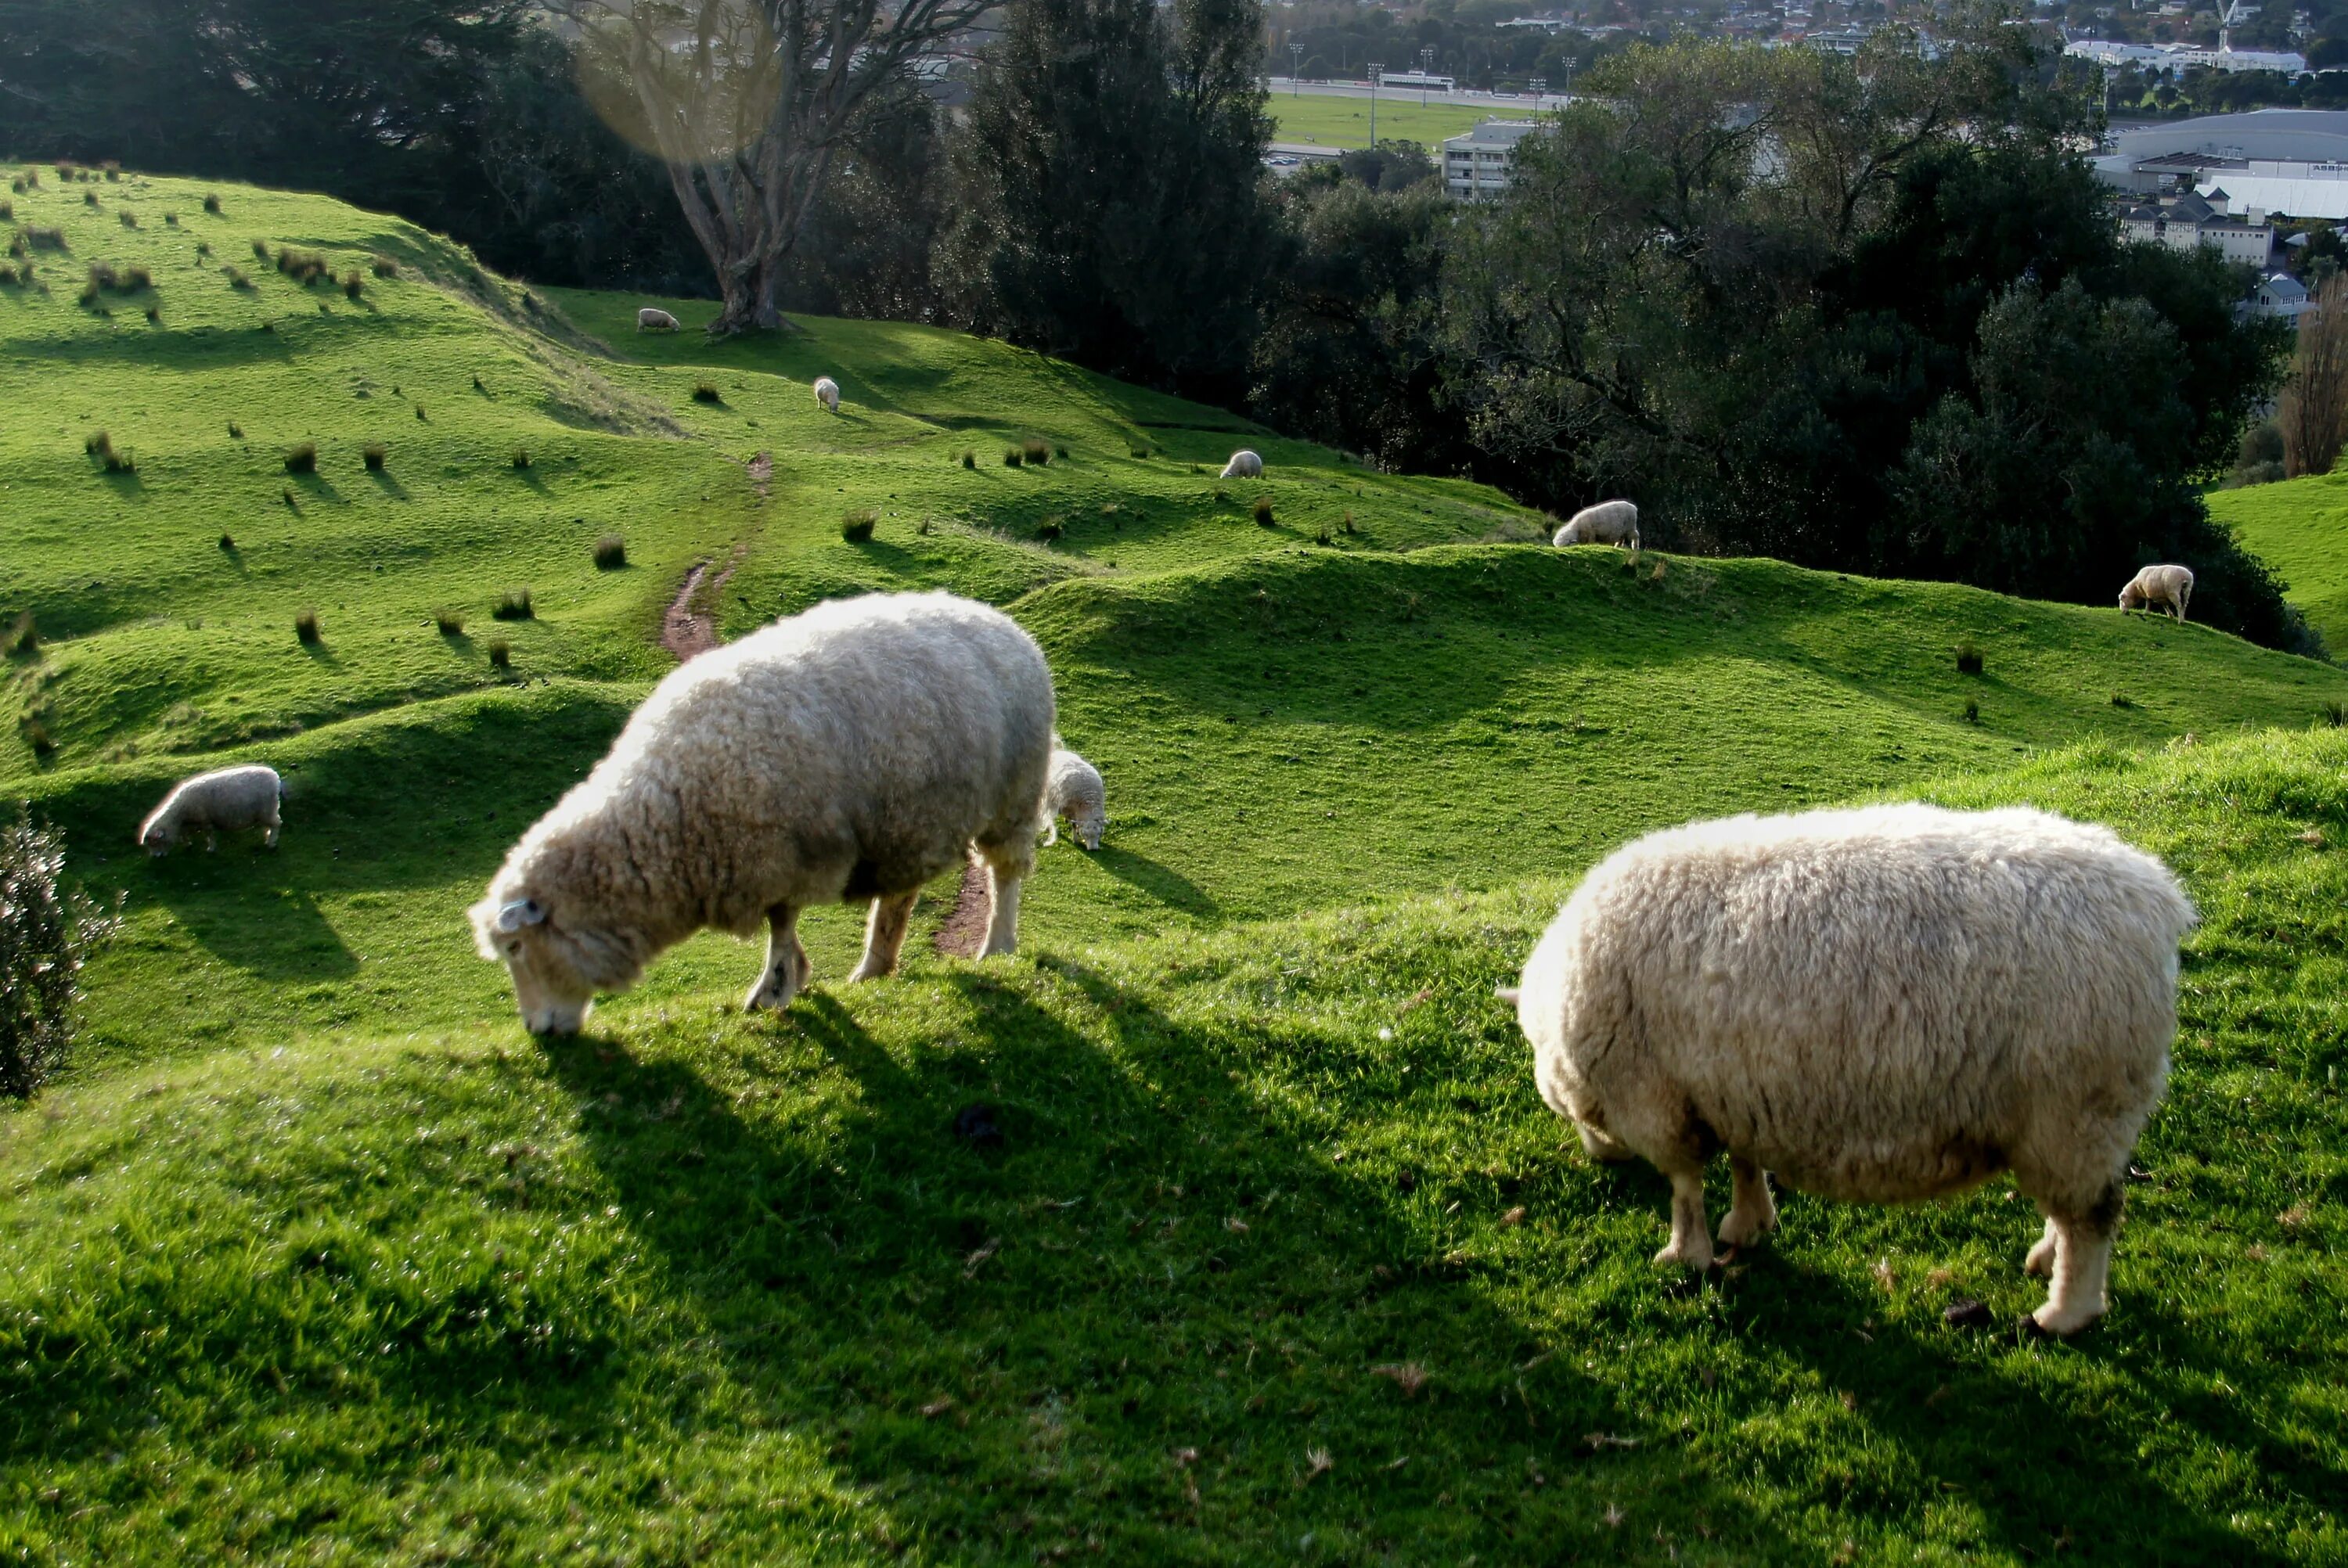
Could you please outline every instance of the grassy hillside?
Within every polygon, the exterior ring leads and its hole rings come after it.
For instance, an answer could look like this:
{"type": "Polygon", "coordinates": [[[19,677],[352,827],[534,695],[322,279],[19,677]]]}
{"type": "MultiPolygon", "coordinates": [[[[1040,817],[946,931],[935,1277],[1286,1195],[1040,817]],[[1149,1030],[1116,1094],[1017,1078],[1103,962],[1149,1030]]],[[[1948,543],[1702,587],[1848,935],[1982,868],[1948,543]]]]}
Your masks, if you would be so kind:
{"type": "Polygon", "coordinates": [[[57,1091],[0,1121],[1,1550],[38,1560],[598,1561],[1133,1560],[1882,1560],[2337,1561],[2341,1463],[2336,1069],[2341,739],[2321,726],[2348,672],[2147,617],[1741,562],[1542,548],[1540,519],[1468,482],[1398,476],[1004,345],[907,324],[815,321],[777,343],[634,333],[634,297],[525,291],[409,226],[311,197],[138,178],[61,187],[51,173],[16,217],[64,233],[0,309],[0,628],[29,611],[40,638],[0,668],[0,788],[66,829],[77,876],[126,904],[126,932],[93,969],[88,1048],[57,1091]],[[2024,798],[2111,821],[2177,860],[2210,916],[2188,979],[2188,1039],[2122,1258],[2115,1327],[2081,1347],[2033,1350],[1941,1335],[1936,1312],[1962,1289],[2019,1313],[2024,1216],[1994,1192],[1952,1208],[1884,1214],[1795,1203],[1787,1244],[1712,1292],[1676,1294],[1646,1269],[1663,1219],[1652,1178],[1586,1168],[1533,1096],[1509,1020],[1487,1001],[1577,871],[1632,833],[1694,815],[1926,788],[1963,800],[2024,798]],[[460,916],[516,834],[586,769],[664,670],[657,626],[690,568],[726,636],[839,592],[940,585],[1006,605],[1052,656],[1066,734],[1108,777],[1106,846],[1045,852],[1015,964],[917,961],[906,984],[846,989],[860,916],[829,909],[808,922],[819,986],[780,1020],[734,1015],[757,957],[726,938],[688,943],[570,1044],[524,1041],[500,970],[472,957],[460,916]],[[285,845],[145,860],[129,835],[171,779],[229,760],[268,761],[288,780],[285,845]],[[327,252],[358,294],[263,270],[252,243],[327,252]],[[977,1100],[1003,1109],[999,1155],[957,1143],[953,1113],[977,1100]],[[149,268],[152,287],[76,299],[91,261],[149,268]],[[1265,454],[1263,481],[1215,477],[1237,445],[1265,454]],[[493,620],[497,598],[528,586],[534,617],[493,620]],[[813,405],[816,374],[841,382],[839,416],[813,405]],[[602,534],[625,537],[628,566],[596,568],[602,534]],[[101,425],[132,472],[84,449],[101,425]]]}
{"type": "Polygon", "coordinates": [[[816,992],[780,1020],[746,1021],[712,1002],[616,1009],[585,1040],[537,1048],[503,1028],[347,1035],[85,1079],[0,1126],[5,1543],[35,1560],[789,1562],[1408,1562],[2325,1563],[2343,1558],[2344,1120],[2340,1097],[2348,741],[2328,730],[2141,752],[2094,745],[1926,792],[1969,805],[2020,799],[2110,821],[2178,866],[2199,904],[2173,1089],[2141,1150],[2106,1326],[2061,1348],[1945,1329],[1941,1308],[1973,1295],[2008,1322],[2036,1296],[2017,1266],[2036,1223],[2003,1183],[1949,1206],[1876,1211],[1789,1199],[1780,1240],[1697,1292],[1653,1273],[1666,1194],[1648,1172],[1593,1168],[1535,1098],[1512,1024],[1488,991],[1518,961],[1561,886],[1376,905],[1222,933],[1081,949],[1054,942],[988,969],[921,958],[902,984],[816,992]],[[950,1124],[970,1101],[999,1108],[1001,1150],[964,1146],[950,1124]]]}
{"type": "Polygon", "coordinates": [[[2302,609],[2335,659],[2348,655],[2348,474],[2334,474],[2210,493],[2207,498],[2212,515],[2234,527],[2246,545],[2285,578],[2292,602],[2302,609]]]}

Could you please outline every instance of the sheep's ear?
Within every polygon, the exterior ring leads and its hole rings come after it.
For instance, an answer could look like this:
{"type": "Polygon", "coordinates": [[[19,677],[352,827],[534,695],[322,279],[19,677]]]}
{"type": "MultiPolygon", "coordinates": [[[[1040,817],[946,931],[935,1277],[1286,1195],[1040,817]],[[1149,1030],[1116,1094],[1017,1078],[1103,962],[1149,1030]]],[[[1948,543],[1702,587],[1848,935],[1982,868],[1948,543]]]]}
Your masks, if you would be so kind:
{"type": "Polygon", "coordinates": [[[543,923],[547,911],[536,899],[526,897],[510,901],[501,907],[496,919],[496,928],[502,933],[511,933],[524,927],[543,923]]]}
{"type": "Polygon", "coordinates": [[[1519,1005],[1521,996],[1520,988],[1511,987],[1496,988],[1495,995],[1498,999],[1512,1006],[1519,1005]]]}

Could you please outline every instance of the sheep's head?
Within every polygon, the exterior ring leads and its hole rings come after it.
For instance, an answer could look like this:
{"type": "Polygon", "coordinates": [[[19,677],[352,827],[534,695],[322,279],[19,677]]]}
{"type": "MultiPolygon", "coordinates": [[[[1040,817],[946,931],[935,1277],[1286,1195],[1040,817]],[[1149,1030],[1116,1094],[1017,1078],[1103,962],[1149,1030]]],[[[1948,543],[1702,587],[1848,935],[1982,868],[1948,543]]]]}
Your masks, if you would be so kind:
{"type": "Polygon", "coordinates": [[[2145,602],[2145,595],[2136,582],[2132,581],[2121,590],[2118,600],[2119,609],[2127,610],[2142,608],[2145,602]]]}
{"type": "Polygon", "coordinates": [[[1088,851],[1098,851],[1107,818],[1103,815],[1091,815],[1080,819],[1074,825],[1078,840],[1088,851]]]}
{"type": "Polygon", "coordinates": [[[178,844],[179,833],[177,822],[160,814],[142,824],[138,841],[151,857],[162,857],[178,844]]]}
{"type": "Polygon", "coordinates": [[[549,905],[527,894],[499,898],[494,893],[469,911],[479,950],[485,958],[504,962],[510,972],[522,1020],[530,1032],[541,1036],[576,1033],[583,1022],[597,988],[582,971],[579,938],[562,929],[549,905]]]}

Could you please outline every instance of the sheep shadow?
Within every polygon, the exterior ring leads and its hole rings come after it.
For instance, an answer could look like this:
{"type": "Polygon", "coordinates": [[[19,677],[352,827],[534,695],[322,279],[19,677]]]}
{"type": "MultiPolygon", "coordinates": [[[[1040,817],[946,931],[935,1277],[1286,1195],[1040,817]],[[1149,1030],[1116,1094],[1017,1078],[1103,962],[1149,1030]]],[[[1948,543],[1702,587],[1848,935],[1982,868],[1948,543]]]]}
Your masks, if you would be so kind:
{"type": "Polygon", "coordinates": [[[271,874],[283,869],[272,852],[261,847],[258,832],[221,835],[221,847],[216,855],[188,845],[152,863],[142,891],[170,910],[177,926],[209,955],[252,976],[273,982],[313,982],[345,979],[358,973],[360,965],[305,886],[288,885],[271,874]]]}
{"type": "Polygon", "coordinates": [[[1099,850],[1087,852],[1089,859],[1107,874],[1129,885],[1160,903],[1203,921],[1219,918],[1220,907],[1206,890],[1163,864],[1107,842],[1099,850]]]}

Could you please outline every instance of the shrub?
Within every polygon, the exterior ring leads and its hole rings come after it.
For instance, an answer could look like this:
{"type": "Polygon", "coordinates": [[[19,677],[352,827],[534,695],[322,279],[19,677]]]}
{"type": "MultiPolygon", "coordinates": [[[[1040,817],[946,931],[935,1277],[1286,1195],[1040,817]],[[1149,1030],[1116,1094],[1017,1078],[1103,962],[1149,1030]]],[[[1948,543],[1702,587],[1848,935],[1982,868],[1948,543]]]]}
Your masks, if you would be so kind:
{"type": "Polygon", "coordinates": [[[517,470],[528,470],[531,466],[530,455],[526,448],[517,448],[510,454],[510,466],[517,470]]]}
{"type": "Polygon", "coordinates": [[[1274,526],[1274,512],[1272,503],[1269,497],[1258,497],[1252,504],[1251,514],[1256,524],[1261,527],[1270,528],[1274,526]]]}
{"type": "Polygon", "coordinates": [[[318,615],[314,609],[305,609],[297,613],[294,623],[297,639],[303,645],[315,645],[320,641],[321,633],[318,615]]]}
{"type": "Polygon", "coordinates": [[[461,634],[464,629],[465,620],[462,612],[451,607],[443,606],[433,609],[432,619],[440,635],[452,637],[461,634]]]}
{"type": "Polygon", "coordinates": [[[353,270],[345,273],[342,281],[343,291],[348,299],[355,302],[361,300],[365,290],[365,278],[359,271],[353,270]]]}
{"type": "Polygon", "coordinates": [[[202,204],[203,209],[207,213],[218,216],[221,211],[221,200],[217,194],[208,194],[203,198],[202,204]]]}
{"type": "Polygon", "coordinates": [[[254,287],[248,275],[239,268],[232,265],[223,268],[223,272],[232,288],[238,291],[250,291],[254,287]]]}
{"type": "Polygon", "coordinates": [[[28,610],[17,615],[5,641],[5,652],[12,657],[26,657],[38,652],[39,640],[34,616],[28,610]]]}
{"type": "Polygon", "coordinates": [[[314,443],[305,442],[286,452],[282,462],[287,472],[297,474],[314,474],[316,468],[317,452],[314,443]]]}
{"type": "Polygon", "coordinates": [[[1049,445],[1040,438],[1030,437],[1022,442],[1021,452],[1025,462],[1030,466],[1045,466],[1050,460],[1053,452],[1049,445]]]}
{"type": "Polygon", "coordinates": [[[964,449],[960,455],[961,465],[966,469],[974,469],[976,465],[975,453],[971,449],[964,449]]]}
{"type": "Polygon", "coordinates": [[[606,534],[598,538],[593,548],[593,561],[599,570],[614,570],[626,567],[627,561],[623,538],[619,534],[606,534]]]}
{"type": "Polygon", "coordinates": [[[696,384],[691,395],[695,402],[716,405],[723,402],[722,394],[713,384],[704,381],[696,384]]]}
{"type": "Polygon", "coordinates": [[[224,532],[220,536],[219,547],[222,551],[232,553],[236,550],[235,541],[230,534],[224,532]]]}
{"type": "Polygon", "coordinates": [[[490,640],[487,645],[487,656],[491,666],[503,671],[510,667],[510,643],[505,639],[500,637],[490,640]]]}
{"type": "Polygon", "coordinates": [[[522,620],[535,619],[530,590],[527,587],[502,593],[492,610],[493,619],[500,620],[522,620]]]}
{"type": "Polygon", "coordinates": [[[1978,676],[1983,672],[1984,664],[1982,653],[1974,644],[1968,641],[1958,644],[1954,651],[1955,665],[1961,674],[1978,676]]]}
{"type": "Polygon", "coordinates": [[[871,539],[877,522],[877,513],[870,509],[847,511],[842,517],[840,529],[843,539],[851,543],[862,543],[871,539]]]}
{"type": "Polygon", "coordinates": [[[1020,450],[1015,448],[1006,448],[1003,456],[1003,461],[1005,466],[1016,468],[1022,466],[1023,459],[1020,450]]]}
{"type": "Polygon", "coordinates": [[[271,261],[271,253],[265,241],[255,238],[251,243],[252,251],[256,259],[263,261],[271,261]]]}
{"type": "Polygon", "coordinates": [[[118,212],[118,220],[124,228],[135,230],[139,226],[138,217],[134,212],[125,210],[118,212]]]}
{"type": "MultiPolygon", "coordinates": [[[[59,886],[66,858],[62,837],[55,829],[36,826],[20,806],[16,820],[0,828],[0,1090],[22,1099],[31,1097],[64,1062],[74,1042],[82,969],[93,952],[113,935],[119,924],[119,915],[104,909],[77,890],[68,893],[59,886]]],[[[35,723],[26,728],[36,752],[43,751],[46,733],[35,723]]]]}
{"type": "Polygon", "coordinates": [[[363,460],[365,467],[369,471],[380,471],[384,468],[387,456],[387,448],[380,443],[370,443],[363,447],[363,460]]]}
{"type": "Polygon", "coordinates": [[[377,254],[372,257],[371,267],[376,278],[386,280],[396,279],[399,274],[398,263],[387,255],[377,254]]]}

